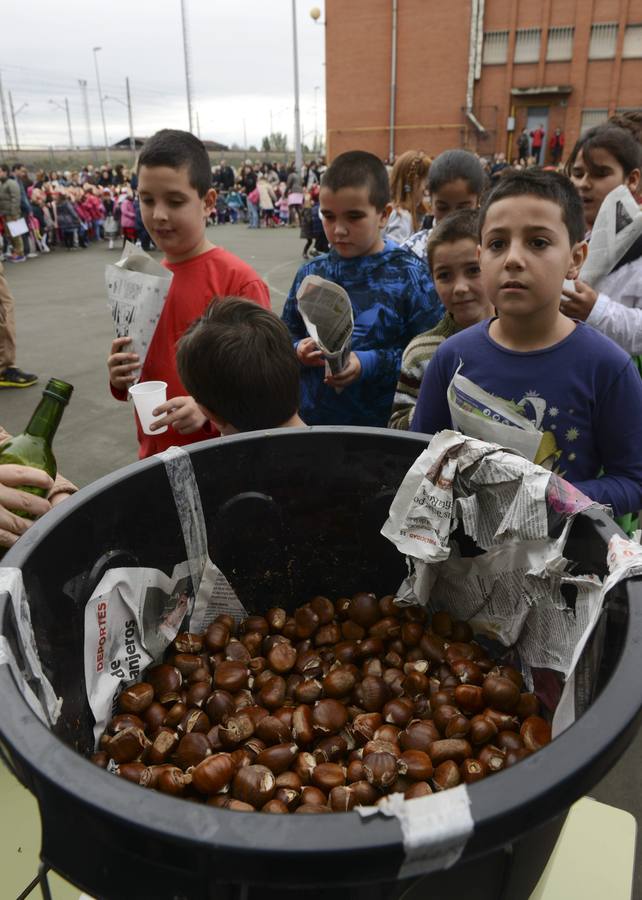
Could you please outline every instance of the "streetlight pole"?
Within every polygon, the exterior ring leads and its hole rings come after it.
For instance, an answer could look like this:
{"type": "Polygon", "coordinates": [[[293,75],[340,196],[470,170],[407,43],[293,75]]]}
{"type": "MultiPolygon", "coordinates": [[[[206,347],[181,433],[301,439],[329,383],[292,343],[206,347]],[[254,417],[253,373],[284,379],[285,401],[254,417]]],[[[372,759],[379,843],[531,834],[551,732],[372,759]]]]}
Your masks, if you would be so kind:
{"type": "Polygon", "coordinates": [[[68,129],[69,137],[69,142],[70,150],[74,148],[72,131],[70,114],[68,98],[65,96],[65,108],[67,120],[68,129]]]}
{"type": "Polygon", "coordinates": [[[189,131],[193,133],[192,100],[190,62],[188,35],[187,6],[186,0],[181,0],[181,10],[183,38],[184,60],[186,85],[189,131]]]}
{"type": "Polygon", "coordinates": [[[79,79],[78,82],[81,90],[87,135],[88,145],[93,151],[94,160],[97,164],[97,154],[93,142],[93,137],[91,129],[91,121],[90,117],[87,93],[87,81],[84,79],[79,79]]]}
{"type": "Polygon", "coordinates": [[[132,155],[132,162],[135,162],[136,149],[133,122],[133,114],[131,96],[129,78],[126,76],[126,91],[130,138],[130,148],[132,155]]]}
{"type": "Polygon", "coordinates": [[[104,137],[104,142],[107,164],[111,163],[110,153],[107,134],[102,91],[100,79],[97,54],[102,48],[98,46],[93,48],[94,59],[99,96],[101,115],[104,137]]]}
{"type": "Polygon", "coordinates": [[[69,146],[71,150],[74,147],[70,116],[68,99],[65,96],[65,105],[63,106],[58,102],[51,99],[48,102],[66,113],[68,130],[69,140],[69,146]]]}
{"type": "Polygon", "coordinates": [[[10,109],[13,126],[14,137],[16,150],[20,150],[19,140],[16,122],[16,118],[19,114],[29,103],[23,103],[16,112],[14,109],[13,100],[11,91],[8,91],[10,109]]]}
{"type": "Polygon", "coordinates": [[[129,129],[129,139],[130,149],[132,153],[132,163],[135,162],[135,140],[133,126],[133,119],[129,78],[126,76],[126,94],[127,100],[126,102],[117,97],[109,95],[105,95],[103,99],[106,100],[112,100],[126,107],[128,111],[129,129]]]}
{"type": "Polygon", "coordinates": [[[300,114],[299,105],[299,83],[298,60],[297,26],[296,21],[296,0],[292,0],[293,51],[294,63],[294,102],[295,156],[295,166],[297,171],[301,173],[303,162],[301,142],[300,114]]]}
{"type": "Polygon", "coordinates": [[[318,93],[320,90],[320,86],[314,86],[314,94],[315,98],[314,105],[314,148],[316,154],[319,149],[318,126],[318,93]]]}
{"type": "Polygon", "coordinates": [[[0,75],[0,105],[4,127],[6,144],[7,151],[11,152],[12,148],[12,137],[6,105],[4,91],[2,85],[1,73],[0,75]]]}

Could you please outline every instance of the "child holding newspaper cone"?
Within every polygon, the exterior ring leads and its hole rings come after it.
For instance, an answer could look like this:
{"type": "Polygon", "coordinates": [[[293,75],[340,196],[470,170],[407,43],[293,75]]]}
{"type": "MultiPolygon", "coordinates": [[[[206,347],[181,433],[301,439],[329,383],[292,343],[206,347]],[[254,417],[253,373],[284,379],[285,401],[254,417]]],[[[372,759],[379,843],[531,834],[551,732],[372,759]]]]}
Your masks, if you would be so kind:
{"type": "Polygon", "coordinates": [[[174,275],[141,372],[139,358],[127,349],[130,338],[115,338],[107,362],[112,393],[118,400],[127,400],[127,388],[140,376],[141,381],[167,381],[167,401],[154,410],[157,420],[151,427],[155,432],[171,425],[161,434],[146,435],[138,424],[139,456],[144,458],[163,450],[174,444],[182,445],[217,436],[217,432],[181,383],[176,367],[175,344],[190,324],[204,312],[212,299],[235,295],[270,308],[269,289],[250,266],[224,249],[213,245],[206,237],[205,225],[215,205],[216,193],[212,188],[210,163],[206,148],[198,138],[186,132],[166,129],[155,134],[142,148],[138,163],[138,185],[143,222],[153,241],[165,253],[163,263],[174,275]]]}
{"type": "Polygon", "coordinates": [[[324,174],[319,195],[323,227],[331,248],[330,252],[302,266],[297,274],[284,308],[283,319],[290,332],[301,367],[301,417],[309,425],[332,425],[385,426],[388,421],[403,350],[413,337],[436,324],[443,311],[425,266],[418,258],[381,235],[390,213],[390,192],[387,172],[382,162],[372,154],[360,150],[339,155],[324,174]],[[308,334],[297,304],[297,292],[306,275],[317,275],[344,288],[352,306],[354,324],[351,351],[345,368],[337,374],[326,374],[322,352],[308,334]]]}
{"type": "Polygon", "coordinates": [[[630,357],[612,341],[593,329],[562,314],[559,308],[563,280],[576,278],[587,254],[583,205],[575,188],[565,176],[550,171],[514,171],[503,177],[485,199],[480,210],[480,260],[482,279],[487,298],[496,308],[498,317],[470,327],[440,345],[425,373],[411,430],[430,434],[453,426],[466,434],[519,449],[530,443],[532,460],[545,463],[590,498],[611,506],[617,516],[642,509],[642,381],[630,357]]]}
{"type": "MultiPolygon", "coordinates": [[[[634,356],[642,353],[642,237],[641,235],[600,282],[599,292],[580,280],[575,281],[575,290],[567,290],[563,292],[567,299],[562,305],[562,310],[567,316],[585,321],[614,340],[625,350],[634,356]]],[[[629,131],[611,123],[588,130],[575,144],[567,164],[567,172],[582,198],[589,236],[604,200],[614,188],[624,185],[634,196],[639,189],[642,166],[642,146],[629,131]]]]}

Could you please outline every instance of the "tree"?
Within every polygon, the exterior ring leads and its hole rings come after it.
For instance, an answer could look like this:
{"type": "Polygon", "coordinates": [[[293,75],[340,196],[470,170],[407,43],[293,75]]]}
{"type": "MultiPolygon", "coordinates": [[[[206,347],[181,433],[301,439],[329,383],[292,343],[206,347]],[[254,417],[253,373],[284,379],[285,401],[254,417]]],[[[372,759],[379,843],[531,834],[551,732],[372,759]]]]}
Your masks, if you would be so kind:
{"type": "Polygon", "coordinates": [[[261,148],[263,152],[270,152],[271,150],[270,141],[269,137],[265,136],[262,140],[261,148]]]}
{"type": "Polygon", "coordinates": [[[283,152],[287,152],[287,135],[281,132],[277,132],[270,135],[270,141],[271,149],[275,151],[283,152]]]}

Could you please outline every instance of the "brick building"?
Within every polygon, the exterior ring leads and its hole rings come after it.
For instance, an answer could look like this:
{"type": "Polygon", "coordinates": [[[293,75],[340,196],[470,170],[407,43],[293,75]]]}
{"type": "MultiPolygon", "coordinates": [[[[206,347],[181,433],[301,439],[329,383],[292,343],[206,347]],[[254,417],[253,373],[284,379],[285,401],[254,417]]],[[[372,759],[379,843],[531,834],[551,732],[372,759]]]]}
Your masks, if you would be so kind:
{"type": "Polygon", "coordinates": [[[642,0],[386,0],[326,0],[326,71],[327,147],[330,158],[348,149],[368,149],[383,157],[420,147],[432,155],[453,147],[467,147],[483,154],[504,151],[510,159],[516,154],[516,137],[525,126],[530,131],[543,124],[548,141],[556,128],[562,129],[568,150],[583,130],[604,121],[617,110],[642,109],[642,0]]]}

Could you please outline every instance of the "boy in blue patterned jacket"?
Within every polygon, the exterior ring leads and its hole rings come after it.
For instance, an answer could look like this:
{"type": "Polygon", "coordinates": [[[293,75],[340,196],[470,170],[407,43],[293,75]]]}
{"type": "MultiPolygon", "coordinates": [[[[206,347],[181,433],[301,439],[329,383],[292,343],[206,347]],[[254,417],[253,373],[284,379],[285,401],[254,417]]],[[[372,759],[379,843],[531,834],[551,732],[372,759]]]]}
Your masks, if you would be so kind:
{"type": "Polygon", "coordinates": [[[444,312],[424,264],[414,255],[381,236],[390,211],[388,177],[385,167],[375,155],[361,151],[351,151],[337,157],[323,176],[320,197],[320,208],[324,230],[331,247],[329,253],[302,266],[296,276],[285,305],[283,319],[289,330],[301,365],[301,417],[308,425],[348,425],[385,427],[389,418],[403,350],[414,336],[434,326],[444,312]],[[341,285],[351,298],[354,320],[352,348],[347,366],[339,375],[325,375],[325,364],[320,350],[308,335],[297,307],[296,293],[304,277],[315,274],[341,285]]]}

